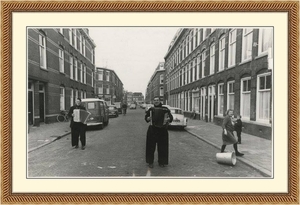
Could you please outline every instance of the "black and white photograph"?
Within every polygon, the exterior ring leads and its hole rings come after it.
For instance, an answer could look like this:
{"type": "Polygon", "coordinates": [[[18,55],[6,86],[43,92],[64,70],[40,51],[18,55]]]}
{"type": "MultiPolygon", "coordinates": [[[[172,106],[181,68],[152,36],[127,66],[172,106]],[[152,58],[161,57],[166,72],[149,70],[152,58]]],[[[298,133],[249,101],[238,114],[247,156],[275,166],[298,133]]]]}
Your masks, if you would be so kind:
{"type": "Polygon", "coordinates": [[[26,33],[27,89],[27,135],[26,178],[31,179],[121,179],[125,178],[162,179],[272,179],[274,175],[274,141],[273,137],[274,107],[274,28],[270,26],[236,26],[197,26],[163,26],[75,26],[27,27],[26,33]]]}

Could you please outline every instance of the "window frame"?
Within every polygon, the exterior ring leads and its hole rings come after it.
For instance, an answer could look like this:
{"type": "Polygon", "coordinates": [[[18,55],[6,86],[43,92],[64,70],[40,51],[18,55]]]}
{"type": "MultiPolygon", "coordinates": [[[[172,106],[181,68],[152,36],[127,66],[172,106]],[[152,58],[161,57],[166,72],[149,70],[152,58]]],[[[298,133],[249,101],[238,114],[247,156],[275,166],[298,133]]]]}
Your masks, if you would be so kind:
{"type": "Polygon", "coordinates": [[[218,115],[219,115],[223,116],[224,112],[224,83],[219,83],[218,86],[218,113],[217,111],[218,115]],[[220,104],[221,106],[220,102],[221,100],[220,96],[222,96],[223,103],[222,101],[223,109],[221,114],[220,112],[220,104]],[[222,88],[219,87],[223,86],[222,87],[222,88]],[[221,91],[223,92],[220,92],[221,91]]]}
{"type": "Polygon", "coordinates": [[[226,50],[225,52],[226,44],[226,40],[225,35],[222,35],[219,40],[219,72],[223,71],[224,69],[225,71],[225,62],[226,50]]]}
{"type": "Polygon", "coordinates": [[[232,67],[236,65],[236,51],[237,35],[237,29],[233,28],[235,29],[230,30],[229,33],[228,52],[228,67],[232,67]],[[232,38],[233,33],[235,37],[233,37],[232,38]],[[232,39],[234,38],[234,40],[232,39]]]}
{"type": "Polygon", "coordinates": [[[252,43],[253,45],[253,28],[249,28],[249,31],[247,32],[245,32],[247,28],[244,28],[243,30],[242,39],[243,37],[242,44],[242,62],[244,62],[248,61],[252,59],[252,54],[253,48],[252,43]],[[249,47],[250,50],[245,50],[249,47]],[[245,53],[248,52],[249,52],[249,54],[245,53]],[[249,43],[248,41],[249,39],[249,43]],[[245,56],[246,54],[246,58],[245,56]]]}
{"type": "Polygon", "coordinates": [[[250,115],[251,117],[250,110],[249,112],[249,116],[245,115],[244,111],[243,113],[245,102],[244,95],[247,94],[249,94],[250,95],[249,104],[249,110],[251,109],[251,77],[249,76],[250,77],[245,77],[241,79],[240,92],[241,93],[240,96],[241,96],[240,99],[240,113],[243,117],[243,119],[250,120],[250,115]],[[249,89],[249,90],[244,91],[244,81],[250,81],[249,86],[247,82],[247,84],[249,89]]]}
{"type": "Polygon", "coordinates": [[[46,51],[47,47],[46,44],[46,36],[40,33],[39,34],[39,50],[40,64],[40,68],[47,69],[47,56],[46,51]]]}
{"type": "Polygon", "coordinates": [[[61,48],[59,48],[59,71],[62,73],[64,73],[64,50],[61,48]]]}
{"type": "Polygon", "coordinates": [[[227,110],[229,109],[233,109],[234,111],[235,102],[234,104],[235,98],[235,92],[234,87],[235,81],[233,80],[229,81],[227,83],[227,110]],[[233,107],[230,107],[230,97],[233,96],[233,107]],[[230,92],[230,86],[232,83],[232,92],[230,92]]]}
{"type": "Polygon", "coordinates": [[[210,75],[213,75],[215,72],[215,43],[212,43],[210,47],[210,75]]]}
{"type": "Polygon", "coordinates": [[[259,118],[260,113],[259,111],[260,99],[261,101],[259,93],[262,92],[270,92],[270,96],[271,96],[272,86],[272,75],[269,71],[269,73],[265,73],[263,74],[257,75],[257,89],[256,93],[257,97],[256,102],[256,121],[263,123],[269,124],[270,122],[270,118],[272,114],[271,107],[271,98],[268,106],[269,118],[267,119],[263,118],[259,118]],[[261,77],[264,77],[265,79],[265,83],[267,82],[266,79],[267,76],[270,76],[271,78],[271,86],[270,88],[260,89],[260,83],[261,77]]]}

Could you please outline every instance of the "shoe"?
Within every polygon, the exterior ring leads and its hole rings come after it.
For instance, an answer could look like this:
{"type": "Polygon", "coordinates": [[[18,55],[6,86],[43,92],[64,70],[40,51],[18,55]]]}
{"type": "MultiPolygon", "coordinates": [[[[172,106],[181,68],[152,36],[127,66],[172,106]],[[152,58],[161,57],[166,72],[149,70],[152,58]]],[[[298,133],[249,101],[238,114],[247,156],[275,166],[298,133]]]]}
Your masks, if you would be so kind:
{"type": "Polygon", "coordinates": [[[238,152],[237,151],[236,156],[243,156],[245,154],[238,152]]]}
{"type": "Polygon", "coordinates": [[[78,145],[76,145],[75,148],[78,148],[78,145]]]}
{"type": "Polygon", "coordinates": [[[85,150],[85,146],[82,146],[82,150],[85,150]]]}
{"type": "Polygon", "coordinates": [[[152,162],[151,164],[149,163],[148,167],[151,168],[153,168],[154,167],[152,162]]]}

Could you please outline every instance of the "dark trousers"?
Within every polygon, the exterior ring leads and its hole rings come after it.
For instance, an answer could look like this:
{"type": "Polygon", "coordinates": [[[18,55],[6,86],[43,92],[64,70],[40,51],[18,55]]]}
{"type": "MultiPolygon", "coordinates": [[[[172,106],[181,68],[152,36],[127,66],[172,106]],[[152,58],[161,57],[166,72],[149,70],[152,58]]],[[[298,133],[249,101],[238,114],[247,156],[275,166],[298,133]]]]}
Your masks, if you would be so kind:
{"type": "Polygon", "coordinates": [[[241,131],[235,131],[237,132],[238,142],[241,143],[241,131]]]}
{"type": "Polygon", "coordinates": [[[147,132],[146,147],[146,163],[152,164],[154,161],[154,154],[156,149],[156,145],[157,145],[158,157],[158,163],[164,165],[168,165],[169,145],[169,141],[168,132],[166,128],[158,128],[150,125],[147,132]]]}
{"type": "Polygon", "coordinates": [[[84,146],[86,145],[86,125],[81,123],[76,123],[74,122],[73,126],[72,124],[71,132],[71,136],[72,136],[71,140],[72,146],[78,146],[79,139],[79,135],[80,137],[81,145],[84,146]]]}

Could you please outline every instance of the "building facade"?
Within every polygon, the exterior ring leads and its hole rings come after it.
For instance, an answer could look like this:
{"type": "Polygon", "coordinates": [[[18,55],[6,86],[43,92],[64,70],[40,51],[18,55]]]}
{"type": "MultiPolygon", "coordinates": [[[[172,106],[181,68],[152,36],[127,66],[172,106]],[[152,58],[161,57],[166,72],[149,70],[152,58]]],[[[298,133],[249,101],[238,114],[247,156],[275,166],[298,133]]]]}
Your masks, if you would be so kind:
{"type": "Polygon", "coordinates": [[[55,122],[57,117],[61,110],[68,110],[74,104],[77,97],[85,98],[94,96],[94,65],[95,45],[89,34],[89,30],[82,28],[29,28],[27,31],[27,54],[28,58],[27,62],[28,76],[28,121],[29,125],[39,126],[40,122],[48,123],[55,122]]]}
{"type": "Polygon", "coordinates": [[[164,96],[165,88],[165,73],[164,62],[160,62],[156,68],[154,72],[149,81],[147,86],[145,99],[146,103],[152,103],[154,97],[159,96],[162,103],[165,103],[166,100],[164,96]]]}
{"type": "Polygon", "coordinates": [[[123,100],[123,84],[114,70],[109,69],[105,68],[97,67],[95,71],[95,92],[97,97],[101,99],[104,99],[110,106],[110,104],[114,104],[114,102],[122,102],[123,100]]]}
{"type": "Polygon", "coordinates": [[[244,123],[244,132],[269,139],[271,138],[272,112],[272,61],[273,39],[273,29],[266,27],[262,28],[186,28],[178,30],[173,40],[165,57],[166,81],[167,87],[165,95],[169,105],[182,108],[188,116],[195,111],[198,119],[221,124],[227,109],[233,109],[235,115],[241,115],[244,123]]]}

